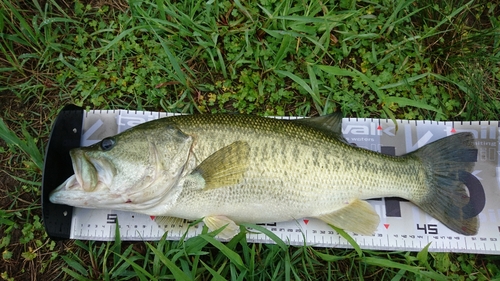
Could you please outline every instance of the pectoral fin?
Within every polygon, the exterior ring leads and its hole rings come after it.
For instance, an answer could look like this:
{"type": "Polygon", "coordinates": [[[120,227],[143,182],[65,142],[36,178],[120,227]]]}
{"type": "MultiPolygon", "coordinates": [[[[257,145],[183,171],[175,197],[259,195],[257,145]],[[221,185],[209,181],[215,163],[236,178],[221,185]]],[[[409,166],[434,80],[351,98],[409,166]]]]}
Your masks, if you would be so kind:
{"type": "MultiPolygon", "coordinates": [[[[194,170],[191,175],[196,183],[202,181],[196,177],[201,176],[204,181],[204,189],[210,189],[232,185],[238,184],[243,179],[243,175],[247,170],[249,162],[249,157],[250,147],[248,143],[241,141],[237,141],[217,151],[207,158],[194,170]]],[[[200,185],[194,184],[195,187],[200,185]]]]}
{"type": "Polygon", "coordinates": [[[184,181],[183,186],[184,189],[200,190],[204,188],[205,188],[206,184],[205,180],[202,175],[198,172],[194,172],[188,175],[187,175],[184,181]]]}
{"type": "Polygon", "coordinates": [[[223,231],[218,234],[219,237],[223,239],[228,239],[228,240],[232,238],[237,234],[239,233],[239,228],[237,224],[235,222],[224,216],[208,216],[203,219],[205,225],[210,229],[208,230],[213,231],[221,228],[225,226],[226,226],[223,231]]]}
{"type": "Polygon", "coordinates": [[[344,207],[331,213],[316,217],[327,223],[348,231],[363,235],[372,235],[376,230],[380,222],[380,218],[371,205],[367,202],[359,199],[356,199],[349,203],[344,207]]]}

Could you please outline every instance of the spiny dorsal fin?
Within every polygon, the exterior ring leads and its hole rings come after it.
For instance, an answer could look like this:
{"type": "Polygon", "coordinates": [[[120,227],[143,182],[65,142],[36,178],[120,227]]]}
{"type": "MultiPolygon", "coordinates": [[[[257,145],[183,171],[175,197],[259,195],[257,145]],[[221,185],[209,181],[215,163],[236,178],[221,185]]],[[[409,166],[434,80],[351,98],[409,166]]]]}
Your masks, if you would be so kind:
{"type": "Polygon", "coordinates": [[[372,235],[376,231],[380,221],[380,218],[371,205],[367,202],[359,199],[356,199],[349,203],[348,203],[343,207],[331,213],[316,217],[327,223],[348,231],[363,235],[372,235]]]}
{"type": "Polygon", "coordinates": [[[345,143],[349,143],[345,139],[342,134],[342,118],[343,118],[341,113],[333,113],[328,115],[317,117],[308,118],[300,119],[293,122],[295,122],[303,124],[323,131],[327,131],[334,134],[339,140],[345,143]]]}
{"type": "Polygon", "coordinates": [[[306,118],[296,120],[295,122],[301,123],[318,129],[325,130],[333,132],[337,134],[342,134],[341,130],[342,128],[342,113],[333,113],[328,115],[316,117],[306,118]]]}
{"type": "Polygon", "coordinates": [[[192,176],[196,176],[197,172],[204,179],[205,183],[204,189],[209,189],[238,184],[242,179],[244,174],[247,170],[249,162],[249,157],[250,147],[248,143],[241,141],[237,141],[217,151],[204,160],[192,173],[192,176]]]}

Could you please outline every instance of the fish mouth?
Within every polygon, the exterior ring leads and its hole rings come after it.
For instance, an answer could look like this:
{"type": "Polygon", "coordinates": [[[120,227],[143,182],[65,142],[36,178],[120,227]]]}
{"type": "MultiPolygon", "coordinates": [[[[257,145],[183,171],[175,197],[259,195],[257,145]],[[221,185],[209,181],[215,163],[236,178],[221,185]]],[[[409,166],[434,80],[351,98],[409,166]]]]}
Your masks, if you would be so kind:
{"type": "Polygon", "coordinates": [[[70,153],[72,161],[73,169],[75,173],[75,177],[76,181],[83,190],[87,192],[91,192],[96,188],[98,179],[98,175],[97,171],[90,161],[86,157],[82,150],[71,150],[70,153]]]}
{"type": "Polygon", "coordinates": [[[108,189],[111,184],[115,171],[112,165],[106,159],[99,159],[99,160],[87,157],[84,151],[80,149],[72,150],[70,152],[74,174],[65,181],[57,190],[63,189],[68,190],[81,190],[85,192],[92,192],[100,190],[108,189]]]}

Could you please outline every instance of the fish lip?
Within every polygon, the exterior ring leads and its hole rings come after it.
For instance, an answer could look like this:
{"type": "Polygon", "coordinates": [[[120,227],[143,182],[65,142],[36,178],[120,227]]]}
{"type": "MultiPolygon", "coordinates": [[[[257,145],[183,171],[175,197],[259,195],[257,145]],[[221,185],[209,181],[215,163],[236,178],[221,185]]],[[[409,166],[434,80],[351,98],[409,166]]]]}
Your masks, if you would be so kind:
{"type": "Polygon", "coordinates": [[[113,178],[116,174],[116,169],[114,165],[104,158],[99,158],[101,159],[89,159],[90,164],[94,166],[92,167],[96,170],[97,181],[95,189],[100,189],[104,188],[109,190],[109,186],[111,185],[113,178]]]}
{"type": "Polygon", "coordinates": [[[122,202],[122,195],[118,193],[114,193],[110,192],[108,183],[106,183],[106,178],[109,182],[115,174],[116,170],[110,162],[102,159],[96,160],[88,160],[89,158],[84,156],[86,152],[78,151],[70,152],[74,173],[50,193],[49,200],[55,204],[63,204],[71,206],[87,208],[94,208],[94,204],[105,198],[109,204],[117,204],[122,202]],[[87,177],[91,177],[95,176],[95,180],[86,178],[80,170],[86,169],[87,177]],[[97,171],[104,171],[104,176],[99,175],[97,171]],[[111,172],[106,174],[108,167],[111,172]],[[93,162],[100,166],[97,168],[93,162]]]}
{"type": "MultiPolygon", "coordinates": [[[[72,165],[74,173],[74,179],[78,182],[79,186],[83,188],[85,190],[81,171],[82,167],[82,162],[85,157],[82,151],[80,150],[71,150],[70,153],[71,158],[72,162],[72,165]]],[[[73,177],[71,177],[65,182],[67,183],[62,185],[65,185],[67,189],[69,186],[68,187],[69,180],[73,177]]]]}
{"type": "Polygon", "coordinates": [[[77,189],[79,189],[80,185],[77,180],[75,174],[74,174],[68,178],[60,185],[56,188],[50,192],[49,200],[53,203],[56,204],[64,204],[65,202],[63,197],[62,199],[62,192],[77,189]]]}
{"type": "Polygon", "coordinates": [[[97,203],[104,199],[112,203],[119,204],[122,200],[122,194],[111,191],[109,188],[116,173],[116,168],[110,160],[99,156],[95,157],[90,151],[86,151],[85,148],[75,148],[69,152],[74,173],[50,193],[49,200],[55,204],[62,204],[79,207],[92,208],[97,203]]]}
{"type": "Polygon", "coordinates": [[[94,163],[89,159],[84,150],[80,149],[70,150],[70,154],[75,178],[76,181],[83,191],[90,192],[94,191],[100,184],[99,178],[99,173],[94,163]]]}

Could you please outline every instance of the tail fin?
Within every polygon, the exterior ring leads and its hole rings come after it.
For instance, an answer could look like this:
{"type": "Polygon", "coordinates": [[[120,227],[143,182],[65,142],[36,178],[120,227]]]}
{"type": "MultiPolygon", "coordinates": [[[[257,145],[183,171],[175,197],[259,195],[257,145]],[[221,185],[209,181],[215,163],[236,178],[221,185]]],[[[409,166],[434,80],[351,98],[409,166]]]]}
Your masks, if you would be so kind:
{"type": "Polygon", "coordinates": [[[466,235],[473,235],[477,234],[479,224],[477,214],[471,217],[470,212],[463,211],[468,209],[463,207],[469,203],[469,198],[468,190],[463,180],[463,175],[471,172],[473,168],[474,164],[471,160],[471,154],[477,154],[473,136],[471,133],[458,133],[427,145],[412,153],[420,159],[426,168],[427,182],[429,192],[421,197],[411,201],[423,210],[440,221],[449,228],[458,233],[466,235]]]}

